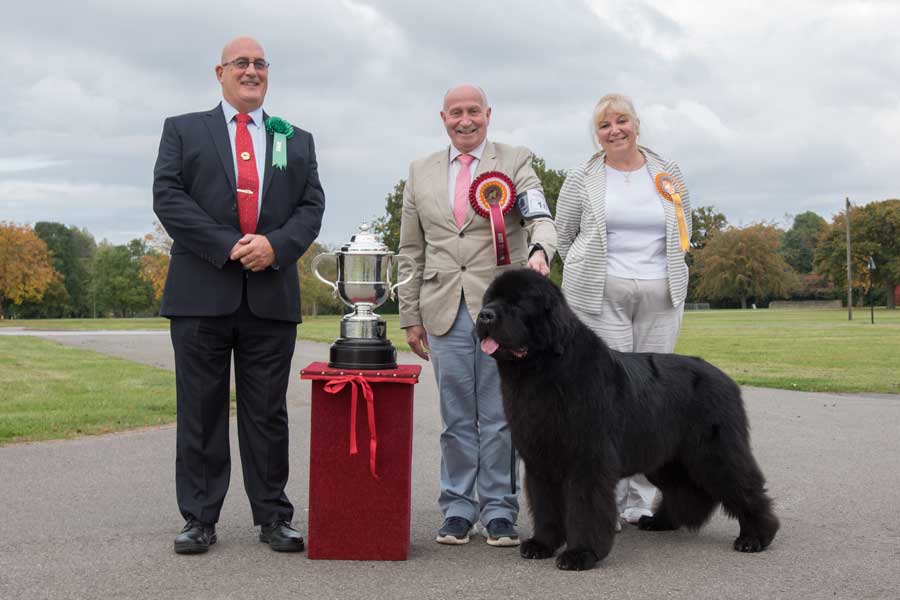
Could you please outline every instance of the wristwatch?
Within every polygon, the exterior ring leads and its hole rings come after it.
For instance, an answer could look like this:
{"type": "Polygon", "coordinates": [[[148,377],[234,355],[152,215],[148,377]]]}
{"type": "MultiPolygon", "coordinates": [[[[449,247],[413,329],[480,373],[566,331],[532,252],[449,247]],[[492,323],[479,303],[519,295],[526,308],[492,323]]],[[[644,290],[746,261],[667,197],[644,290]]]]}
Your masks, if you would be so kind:
{"type": "Polygon", "coordinates": [[[535,252],[539,250],[544,253],[545,263],[546,261],[549,267],[549,258],[546,251],[541,244],[537,243],[533,243],[530,247],[528,258],[530,259],[535,252]]]}

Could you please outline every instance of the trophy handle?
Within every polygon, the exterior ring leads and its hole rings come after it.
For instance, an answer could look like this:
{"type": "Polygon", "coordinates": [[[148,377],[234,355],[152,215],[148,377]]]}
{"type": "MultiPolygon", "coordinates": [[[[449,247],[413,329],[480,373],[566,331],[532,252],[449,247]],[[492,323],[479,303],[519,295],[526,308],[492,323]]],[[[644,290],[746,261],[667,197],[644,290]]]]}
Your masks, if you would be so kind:
{"type": "Polygon", "coordinates": [[[325,257],[333,257],[337,260],[337,255],[334,253],[323,253],[314,257],[310,268],[318,280],[333,288],[333,295],[337,296],[338,290],[337,284],[323,277],[318,271],[317,267],[321,259],[325,257]]]}
{"type": "Polygon", "coordinates": [[[411,267],[411,272],[409,276],[402,281],[399,281],[395,284],[391,286],[390,293],[390,297],[393,301],[395,298],[395,289],[400,286],[405,284],[412,280],[416,273],[417,269],[415,261],[407,255],[396,255],[395,258],[397,260],[398,268],[398,278],[399,276],[399,270],[400,262],[407,261],[411,267]]]}

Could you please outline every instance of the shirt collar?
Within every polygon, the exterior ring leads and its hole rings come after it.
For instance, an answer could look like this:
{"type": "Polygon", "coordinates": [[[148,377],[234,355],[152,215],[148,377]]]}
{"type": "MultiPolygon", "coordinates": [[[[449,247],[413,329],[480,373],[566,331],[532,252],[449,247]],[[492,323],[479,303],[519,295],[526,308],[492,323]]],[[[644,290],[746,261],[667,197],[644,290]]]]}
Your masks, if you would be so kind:
{"type": "MultiPolygon", "coordinates": [[[[228,101],[223,98],[222,103],[222,107],[226,122],[226,123],[230,123],[239,112],[239,111],[232,106],[228,101]]],[[[262,126],[263,118],[263,112],[262,107],[260,107],[248,113],[252,120],[252,125],[258,127],[262,126]]]]}
{"type": "MultiPolygon", "coordinates": [[[[476,159],[480,161],[485,148],[486,142],[486,137],[480,145],[470,152],[466,153],[472,156],[476,159]]],[[[451,164],[459,155],[464,154],[456,148],[451,144],[450,149],[449,159],[451,164]]]]}

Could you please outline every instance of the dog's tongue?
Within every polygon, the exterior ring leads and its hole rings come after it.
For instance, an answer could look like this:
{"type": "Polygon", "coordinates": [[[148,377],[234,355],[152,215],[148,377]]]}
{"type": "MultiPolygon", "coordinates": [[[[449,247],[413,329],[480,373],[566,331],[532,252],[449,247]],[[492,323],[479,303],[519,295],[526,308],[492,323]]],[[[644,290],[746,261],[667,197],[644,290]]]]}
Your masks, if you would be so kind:
{"type": "Polygon", "coordinates": [[[481,340],[481,348],[483,352],[489,355],[493,354],[499,347],[499,344],[492,338],[488,337],[481,340]]]}

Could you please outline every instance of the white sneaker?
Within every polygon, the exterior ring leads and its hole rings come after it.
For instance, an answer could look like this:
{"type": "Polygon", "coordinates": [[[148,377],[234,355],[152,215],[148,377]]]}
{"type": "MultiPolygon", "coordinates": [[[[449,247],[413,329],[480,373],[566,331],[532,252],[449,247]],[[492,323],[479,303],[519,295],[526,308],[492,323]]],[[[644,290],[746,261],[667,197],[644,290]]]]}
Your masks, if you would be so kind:
{"type": "Polygon", "coordinates": [[[652,510],[644,508],[631,507],[628,508],[620,515],[622,519],[631,524],[637,524],[642,516],[653,516],[652,510]]]}

